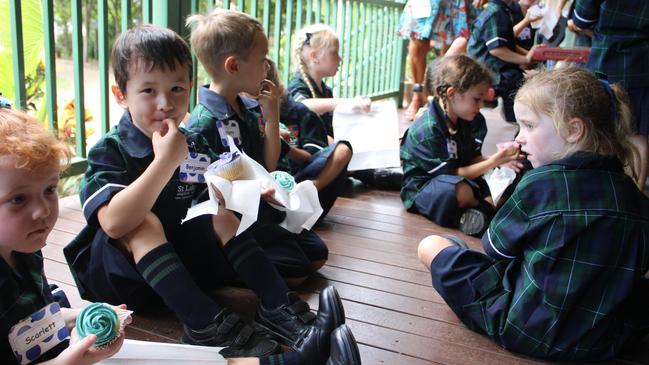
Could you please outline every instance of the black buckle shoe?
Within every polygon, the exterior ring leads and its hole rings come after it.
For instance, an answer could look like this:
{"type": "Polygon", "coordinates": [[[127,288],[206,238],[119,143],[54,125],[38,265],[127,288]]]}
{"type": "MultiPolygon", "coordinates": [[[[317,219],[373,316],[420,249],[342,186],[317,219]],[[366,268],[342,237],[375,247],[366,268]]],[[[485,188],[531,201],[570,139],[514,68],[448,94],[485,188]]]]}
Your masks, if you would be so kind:
{"type": "Polygon", "coordinates": [[[345,314],[343,305],[339,295],[334,286],[328,286],[320,292],[318,313],[315,321],[314,326],[324,330],[328,335],[336,328],[345,322],[345,314]]]}
{"type": "Polygon", "coordinates": [[[239,315],[228,309],[223,309],[214,319],[212,323],[203,329],[197,330],[184,326],[181,341],[186,344],[219,347],[226,347],[218,353],[227,358],[232,357],[262,357],[271,355],[279,352],[280,348],[279,344],[275,341],[264,338],[255,333],[253,327],[243,322],[239,315]]]}
{"type": "Polygon", "coordinates": [[[361,359],[358,347],[355,339],[351,331],[347,326],[343,324],[334,330],[331,336],[331,341],[330,356],[325,365],[361,365],[361,359]]]}
{"type": "Polygon", "coordinates": [[[324,365],[327,361],[330,354],[330,344],[331,338],[330,334],[319,328],[311,327],[305,332],[304,336],[297,341],[294,346],[295,352],[299,353],[305,364],[324,365]]]}
{"type": "Polygon", "coordinates": [[[296,292],[288,292],[287,296],[289,300],[289,304],[285,304],[277,308],[267,309],[260,302],[257,308],[256,317],[256,321],[259,326],[281,339],[284,343],[293,347],[296,341],[302,337],[316,318],[315,314],[311,312],[308,303],[301,300],[296,292]]]}

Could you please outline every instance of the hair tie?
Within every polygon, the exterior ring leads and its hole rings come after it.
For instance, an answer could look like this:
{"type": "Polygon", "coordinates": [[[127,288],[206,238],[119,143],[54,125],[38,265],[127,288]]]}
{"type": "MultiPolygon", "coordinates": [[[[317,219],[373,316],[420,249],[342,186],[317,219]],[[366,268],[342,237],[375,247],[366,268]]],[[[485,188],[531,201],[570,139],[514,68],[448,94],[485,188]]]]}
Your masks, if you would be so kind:
{"type": "Polygon", "coordinates": [[[12,105],[8,98],[3,97],[1,93],[0,94],[0,108],[6,108],[11,109],[12,105]]]}
{"type": "Polygon", "coordinates": [[[617,122],[617,117],[616,100],[614,95],[610,84],[606,79],[602,78],[599,79],[599,80],[607,94],[611,105],[612,117],[613,122],[617,122]]]}
{"type": "Polygon", "coordinates": [[[311,38],[313,34],[309,32],[307,32],[306,34],[305,32],[305,37],[306,37],[303,43],[303,47],[305,45],[310,45],[311,38]]]}

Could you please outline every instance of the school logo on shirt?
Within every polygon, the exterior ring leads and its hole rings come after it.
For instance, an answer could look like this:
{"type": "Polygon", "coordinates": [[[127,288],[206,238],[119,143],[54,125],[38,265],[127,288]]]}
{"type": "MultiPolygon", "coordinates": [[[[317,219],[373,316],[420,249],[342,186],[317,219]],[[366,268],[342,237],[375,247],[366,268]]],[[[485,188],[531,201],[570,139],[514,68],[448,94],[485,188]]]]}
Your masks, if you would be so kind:
{"type": "Polygon", "coordinates": [[[231,136],[233,138],[234,142],[237,146],[241,145],[241,134],[238,121],[231,119],[232,120],[217,121],[217,127],[221,141],[223,146],[228,146],[227,135],[231,136]]]}
{"type": "Polygon", "coordinates": [[[458,159],[458,149],[457,144],[455,140],[449,138],[448,140],[447,138],[447,150],[449,158],[450,159],[458,159]]]}
{"type": "Polygon", "coordinates": [[[532,38],[531,31],[531,29],[527,27],[525,28],[524,28],[520,34],[519,33],[518,39],[523,40],[528,40],[532,38]]]}

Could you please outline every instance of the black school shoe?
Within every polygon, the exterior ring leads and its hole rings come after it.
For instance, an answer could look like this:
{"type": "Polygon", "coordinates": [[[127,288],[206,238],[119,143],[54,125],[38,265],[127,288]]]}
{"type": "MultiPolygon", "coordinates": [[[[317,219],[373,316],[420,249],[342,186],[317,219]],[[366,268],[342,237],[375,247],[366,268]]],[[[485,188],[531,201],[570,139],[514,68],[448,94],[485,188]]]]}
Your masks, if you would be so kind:
{"type": "Polygon", "coordinates": [[[459,222],[459,229],[465,234],[476,237],[481,237],[488,227],[491,220],[495,214],[495,208],[489,203],[483,200],[482,199],[476,208],[471,208],[467,209],[461,214],[459,222]]]}
{"type": "Polygon", "coordinates": [[[345,319],[344,308],[335,288],[331,286],[326,288],[320,293],[319,302],[320,307],[317,316],[311,312],[308,303],[302,301],[295,292],[287,292],[288,303],[277,308],[267,309],[260,303],[257,308],[256,317],[257,325],[277,338],[289,346],[296,348],[297,342],[307,336],[311,327],[319,328],[327,335],[331,333],[335,328],[344,323],[345,319]]]}
{"type": "Polygon", "coordinates": [[[184,326],[181,341],[186,344],[203,346],[224,347],[219,353],[225,358],[236,357],[263,357],[278,353],[281,348],[277,342],[263,337],[256,333],[253,327],[243,322],[239,315],[228,309],[223,309],[214,319],[212,323],[203,329],[197,330],[184,326]]]}
{"type": "Polygon", "coordinates": [[[361,359],[358,347],[355,339],[349,327],[343,324],[334,330],[331,336],[330,356],[325,365],[361,365],[361,359]]]}

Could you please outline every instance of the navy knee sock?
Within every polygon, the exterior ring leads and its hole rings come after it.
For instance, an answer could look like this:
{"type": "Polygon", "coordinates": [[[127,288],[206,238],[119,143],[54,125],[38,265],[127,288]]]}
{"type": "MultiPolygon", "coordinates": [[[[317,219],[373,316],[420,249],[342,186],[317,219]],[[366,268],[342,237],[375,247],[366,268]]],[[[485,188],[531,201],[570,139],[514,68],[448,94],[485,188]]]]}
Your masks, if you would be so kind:
{"type": "Polygon", "coordinates": [[[177,316],[183,323],[193,329],[201,329],[207,326],[219,312],[221,308],[204,293],[197,285],[176,253],[171,244],[165,243],[147,253],[136,265],[137,269],[152,289],[162,298],[165,303],[177,316]]]}
{"type": "Polygon", "coordinates": [[[275,308],[287,303],[287,297],[288,287],[273,265],[261,249],[256,241],[248,231],[241,234],[231,239],[224,247],[224,251],[230,263],[235,271],[248,287],[254,291],[261,300],[264,306],[268,308],[275,308]]]}
{"type": "Polygon", "coordinates": [[[297,352],[288,352],[284,353],[268,356],[270,357],[260,358],[259,361],[260,365],[301,365],[307,363],[302,360],[297,352]]]}

